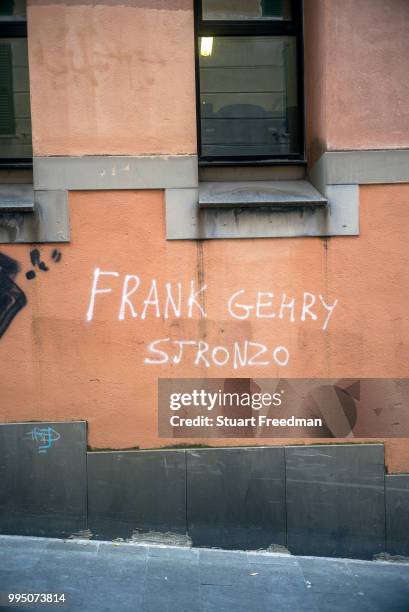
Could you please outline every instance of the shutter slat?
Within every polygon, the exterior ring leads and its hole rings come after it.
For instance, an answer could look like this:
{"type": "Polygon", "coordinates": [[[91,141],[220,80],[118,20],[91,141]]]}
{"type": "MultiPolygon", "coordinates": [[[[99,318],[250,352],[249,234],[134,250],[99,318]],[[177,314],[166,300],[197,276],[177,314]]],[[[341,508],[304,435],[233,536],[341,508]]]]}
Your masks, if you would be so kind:
{"type": "Polygon", "coordinates": [[[13,15],[14,11],[14,0],[0,0],[0,15],[13,15]]]}
{"type": "Polygon", "coordinates": [[[262,12],[263,16],[279,17],[277,18],[283,17],[283,0],[262,0],[262,12]]]}
{"type": "Polygon", "coordinates": [[[12,52],[11,45],[5,43],[0,45],[0,134],[5,135],[15,135],[15,118],[13,92],[12,63],[12,52]]]}

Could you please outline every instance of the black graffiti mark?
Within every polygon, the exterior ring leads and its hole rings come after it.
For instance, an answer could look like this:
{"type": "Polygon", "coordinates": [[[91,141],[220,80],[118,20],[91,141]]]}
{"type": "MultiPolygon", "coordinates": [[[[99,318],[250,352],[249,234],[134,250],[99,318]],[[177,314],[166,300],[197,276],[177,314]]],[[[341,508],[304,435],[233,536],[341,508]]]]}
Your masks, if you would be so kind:
{"type": "MultiPolygon", "coordinates": [[[[20,266],[17,261],[0,252],[0,339],[17,314],[27,303],[27,299],[25,294],[21,288],[13,281],[20,271],[20,266]]],[[[45,272],[50,269],[41,258],[39,249],[35,248],[30,251],[30,260],[33,267],[45,272]]],[[[51,254],[51,258],[56,264],[61,260],[62,254],[58,249],[54,249],[51,254]]],[[[28,270],[25,277],[29,280],[36,278],[36,274],[35,270],[28,270]]]]}
{"type": "Polygon", "coordinates": [[[5,272],[9,277],[14,279],[20,269],[18,262],[0,252],[0,272],[5,272]]]}
{"type": "Polygon", "coordinates": [[[31,262],[33,266],[34,267],[38,266],[38,268],[42,271],[47,272],[49,269],[46,265],[40,258],[40,253],[39,249],[32,249],[30,252],[30,256],[31,262]]]}
{"type": "Polygon", "coordinates": [[[0,252],[0,339],[5,332],[18,312],[27,304],[27,299],[23,291],[14,283],[14,279],[18,273],[20,269],[18,262],[0,252]]]}
{"type": "Polygon", "coordinates": [[[61,252],[56,249],[55,248],[52,252],[51,257],[57,264],[61,259],[62,255],[61,252]]]}
{"type": "MultiPolygon", "coordinates": [[[[30,257],[31,263],[34,268],[37,266],[41,271],[46,272],[50,269],[48,267],[45,263],[41,258],[39,249],[32,249],[30,252],[30,257]]],[[[51,259],[57,263],[61,260],[62,255],[61,252],[56,249],[52,250],[51,259]]],[[[32,280],[36,277],[36,273],[34,270],[30,270],[26,272],[26,277],[28,280],[32,280]]]]}

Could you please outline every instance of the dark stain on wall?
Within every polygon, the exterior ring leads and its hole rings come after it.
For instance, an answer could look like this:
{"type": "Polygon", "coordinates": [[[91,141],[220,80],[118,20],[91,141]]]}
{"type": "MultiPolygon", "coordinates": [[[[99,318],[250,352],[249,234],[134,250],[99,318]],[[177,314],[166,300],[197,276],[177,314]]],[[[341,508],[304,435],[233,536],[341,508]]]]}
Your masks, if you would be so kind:
{"type": "Polygon", "coordinates": [[[14,281],[20,269],[18,262],[4,254],[0,252],[0,339],[6,331],[16,315],[27,303],[26,297],[23,291],[14,281]]]}

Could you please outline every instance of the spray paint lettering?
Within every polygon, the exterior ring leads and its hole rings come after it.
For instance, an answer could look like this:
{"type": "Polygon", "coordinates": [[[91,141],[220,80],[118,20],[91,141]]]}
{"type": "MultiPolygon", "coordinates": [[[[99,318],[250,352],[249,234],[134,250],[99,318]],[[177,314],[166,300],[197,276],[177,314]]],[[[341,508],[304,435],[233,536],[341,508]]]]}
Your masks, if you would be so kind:
{"type": "Polygon", "coordinates": [[[53,444],[61,438],[61,435],[55,430],[49,426],[44,428],[35,427],[29,432],[25,435],[30,436],[30,438],[38,444],[38,454],[46,454],[53,444]]]}
{"type": "MultiPolygon", "coordinates": [[[[114,317],[120,321],[133,320],[140,324],[149,319],[173,320],[182,318],[199,320],[209,318],[205,307],[207,286],[191,280],[186,284],[179,282],[166,282],[160,283],[155,279],[145,280],[137,274],[127,274],[123,276],[117,271],[106,271],[96,268],[93,273],[90,298],[86,315],[86,322],[92,322],[101,301],[109,296],[110,304],[114,304],[114,317]]],[[[230,366],[234,369],[250,366],[277,366],[282,367],[288,365],[290,358],[289,350],[279,343],[273,347],[248,339],[234,342],[227,346],[213,346],[202,340],[165,337],[148,342],[144,363],[149,365],[178,364],[187,361],[199,367],[230,366]]],[[[339,300],[329,300],[321,295],[306,291],[300,296],[292,296],[282,292],[274,293],[270,291],[251,291],[241,288],[234,292],[222,306],[222,319],[226,317],[237,321],[254,320],[264,320],[271,328],[276,321],[287,320],[292,324],[298,323],[314,322],[321,331],[326,331],[339,300]]]]}

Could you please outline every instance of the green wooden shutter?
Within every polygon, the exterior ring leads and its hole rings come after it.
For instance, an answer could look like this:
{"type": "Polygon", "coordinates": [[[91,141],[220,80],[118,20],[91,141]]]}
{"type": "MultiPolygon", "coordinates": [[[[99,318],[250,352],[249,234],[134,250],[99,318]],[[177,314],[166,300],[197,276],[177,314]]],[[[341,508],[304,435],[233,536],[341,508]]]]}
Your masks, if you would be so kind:
{"type": "Polygon", "coordinates": [[[279,18],[283,16],[283,0],[262,0],[262,16],[277,17],[279,18]]]}
{"type": "Polygon", "coordinates": [[[12,50],[10,44],[0,44],[0,134],[4,135],[15,134],[15,123],[14,108],[13,91],[12,68],[12,50]]]}
{"type": "Polygon", "coordinates": [[[14,0],[0,0],[0,15],[12,15],[14,11],[14,0]]]}

